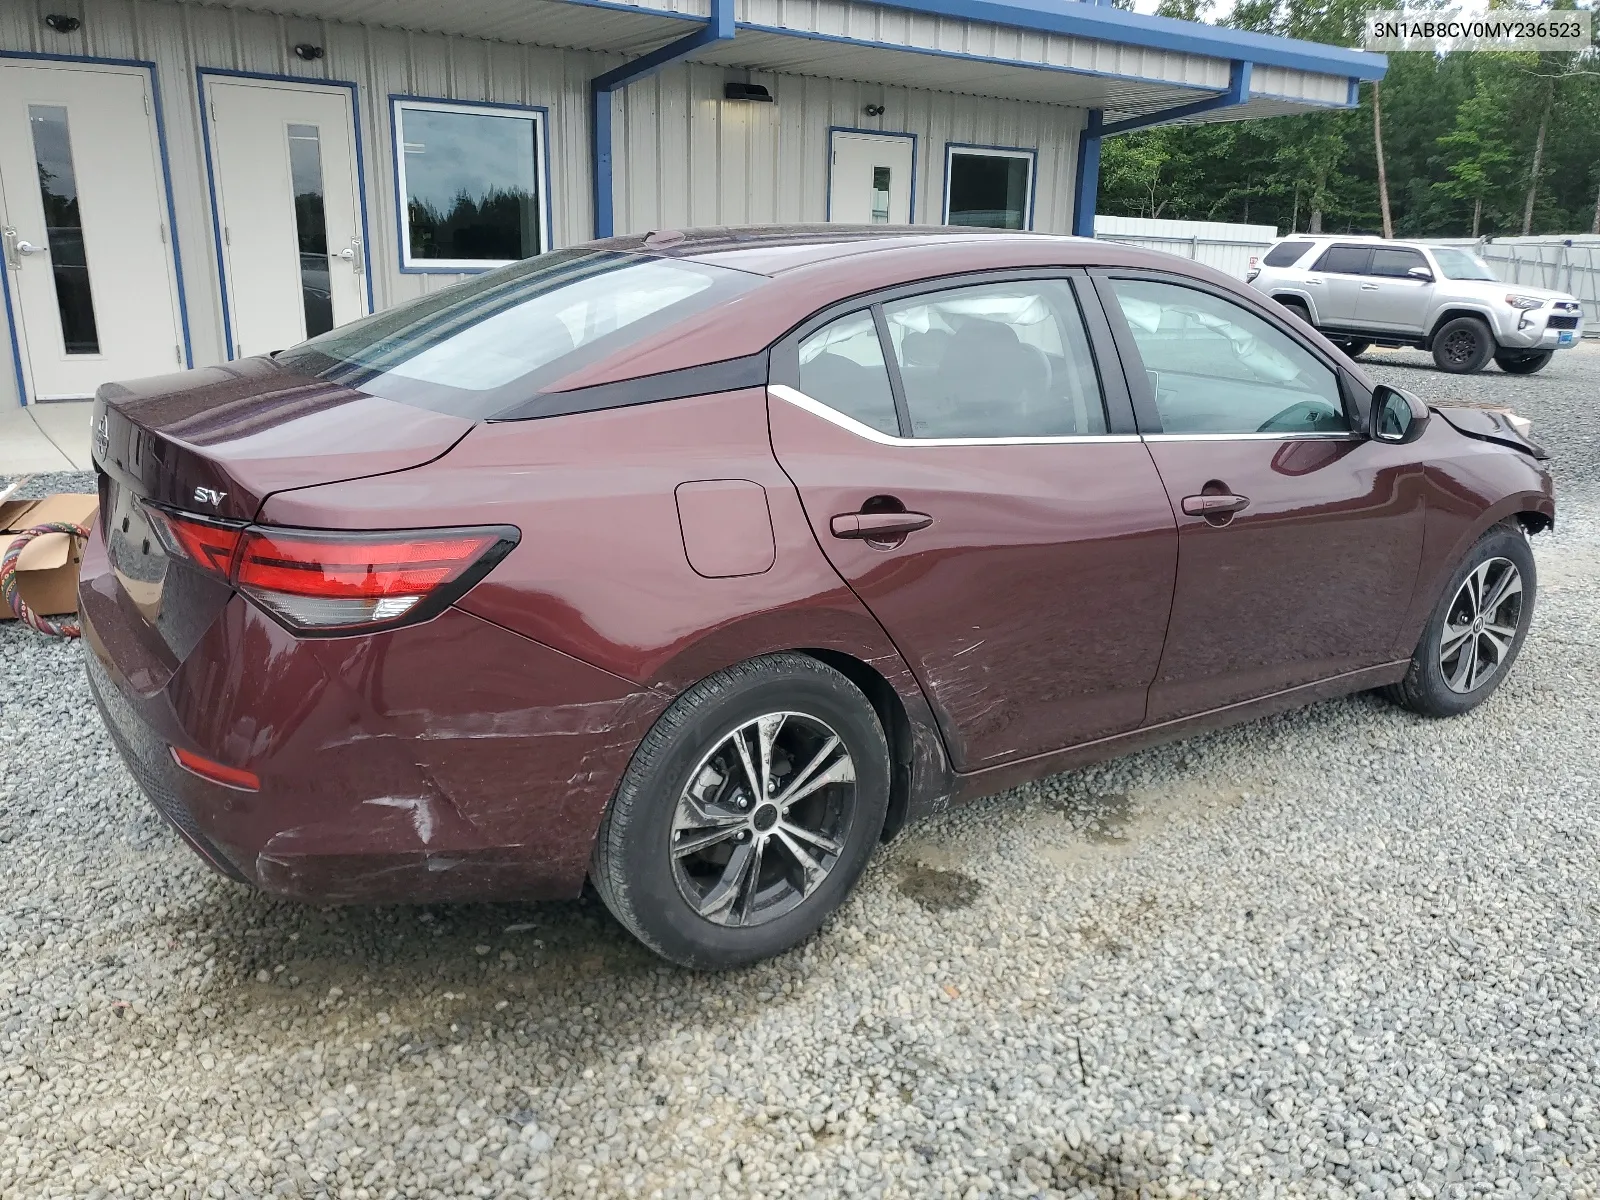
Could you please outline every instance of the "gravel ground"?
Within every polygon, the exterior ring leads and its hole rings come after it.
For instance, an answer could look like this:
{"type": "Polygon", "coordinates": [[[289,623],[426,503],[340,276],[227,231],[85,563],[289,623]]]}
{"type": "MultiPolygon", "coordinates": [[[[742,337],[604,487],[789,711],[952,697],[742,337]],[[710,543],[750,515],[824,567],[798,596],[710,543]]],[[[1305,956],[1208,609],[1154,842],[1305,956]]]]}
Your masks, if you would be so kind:
{"type": "Polygon", "coordinates": [[[9,884],[0,933],[0,1196],[93,1196],[1051,1197],[1600,1195],[1600,945],[1595,878],[1600,731],[1600,420],[1600,346],[1587,346],[1528,380],[1492,372],[1463,381],[1416,368],[1420,354],[1369,355],[1378,374],[1421,392],[1510,400],[1560,457],[1559,532],[1535,540],[1542,578],[1536,626],[1506,687],[1469,718],[1426,723],[1370,697],[1352,698],[1050,779],[917,827],[886,850],[832,927],[804,949],[741,974],[703,977],[660,966],[593,903],[327,910],[275,903],[210,875],[136,793],[89,708],[77,648],[0,625],[0,871],[9,884]]]}

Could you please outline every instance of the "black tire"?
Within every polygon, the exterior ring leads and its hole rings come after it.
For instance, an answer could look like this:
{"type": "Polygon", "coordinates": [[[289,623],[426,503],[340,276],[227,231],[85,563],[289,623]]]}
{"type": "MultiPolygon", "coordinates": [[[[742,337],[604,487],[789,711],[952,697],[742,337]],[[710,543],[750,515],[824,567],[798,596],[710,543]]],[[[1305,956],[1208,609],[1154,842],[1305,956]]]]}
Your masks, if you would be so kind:
{"type": "MultiPolygon", "coordinates": [[[[591,862],[591,876],[604,902],[620,923],[657,954],[685,967],[722,970],[780,954],[813,935],[853,889],[881,836],[890,792],[890,758],[883,729],[869,700],[839,671],[804,654],[781,653],[750,660],[705,679],[674,701],[641,742],[602,821],[591,862]],[[854,783],[833,782],[784,809],[758,798],[738,758],[735,738],[743,737],[771,797],[785,794],[781,780],[802,770],[829,735],[836,736],[853,769],[854,783]],[[777,748],[770,773],[761,767],[763,734],[753,727],[760,717],[786,715],[768,741],[777,748]],[[748,864],[734,876],[728,869],[736,854],[755,864],[757,889],[738,886],[750,877],[748,864]],[[816,882],[790,848],[798,843],[824,871],[816,882]],[[833,853],[793,832],[800,824],[837,848],[833,853]],[[673,852],[686,836],[707,848],[687,854],[673,852]],[[713,909],[715,899],[731,891],[735,898],[722,910],[713,909]],[[820,814],[813,826],[804,812],[820,814]]],[[[812,777],[831,772],[841,760],[835,748],[812,777]]]]}
{"type": "Polygon", "coordinates": [[[1492,334],[1486,323],[1479,318],[1470,316],[1462,316],[1449,320],[1436,331],[1432,340],[1432,353],[1437,367],[1444,372],[1459,374],[1474,373],[1483,369],[1496,349],[1492,334]]]}
{"type": "Polygon", "coordinates": [[[1279,299],[1278,302],[1293,316],[1308,326],[1312,326],[1311,316],[1308,308],[1303,301],[1292,299],[1279,299]]]}
{"type": "Polygon", "coordinates": [[[1530,351],[1509,351],[1501,350],[1494,355],[1494,360],[1503,372],[1519,375],[1531,375],[1543,369],[1554,356],[1554,350],[1530,351]]]}
{"type": "MultiPolygon", "coordinates": [[[[1473,546],[1447,584],[1401,682],[1382,690],[1389,699],[1413,711],[1429,717],[1457,716],[1475,708],[1498,688],[1517,658],[1532,618],[1537,584],[1535,562],[1523,531],[1512,523],[1494,526],[1473,546]],[[1474,632],[1466,639],[1477,663],[1495,665],[1480,679],[1448,679],[1467,667],[1465,647],[1455,655],[1446,653],[1445,630],[1466,628],[1461,596],[1470,576],[1489,563],[1484,579],[1491,601],[1505,562],[1517,571],[1522,590],[1516,598],[1515,633],[1508,639],[1474,632]],[[1507,649],[1498,649],[1502,642],[1509,642],[1507,649]]],[[[1494,611],[1501,623],[1488,622],[1488,629],[1511,628],[1509,598],[1494,611]]]]}
{"type": "Polygon", "coordinates": [[[1355,359],[1370,348],[1371,343],[1366,341],[1341,339],[1329,339],[1343,352],[1351,359],[1355,359]]]}

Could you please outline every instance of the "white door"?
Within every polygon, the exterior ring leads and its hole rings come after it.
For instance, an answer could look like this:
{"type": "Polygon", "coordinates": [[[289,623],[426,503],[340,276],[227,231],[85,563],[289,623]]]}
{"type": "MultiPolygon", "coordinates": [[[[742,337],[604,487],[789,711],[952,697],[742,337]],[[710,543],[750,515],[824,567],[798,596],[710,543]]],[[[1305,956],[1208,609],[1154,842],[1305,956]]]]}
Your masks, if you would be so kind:
{"type": "Polygon", "coordinates": [[[185,366],[176,272],[167,225],[167,202],[147,73],[140,69],[74,64],[0,62],[0,228],[17,337],[29,399],[87,398],[104,382],[170,372],[185,366]]]}
{"type": "Polygon", "coordinates": [[[258,355],[287,347],[366,314],[365,266],[350,90],[345,88],[232,78],[207,77],[206,96],[213,185],[221,237],[225,295],[232,357],[258,355]]]}
{"type": "Polygon", "coordinates": [[[908,135],[888,135],[836,131],[830,134],[829,221],[855,224],[909,224],[911,217],[911,191],[914,156],[914,139],[908,135]]]}

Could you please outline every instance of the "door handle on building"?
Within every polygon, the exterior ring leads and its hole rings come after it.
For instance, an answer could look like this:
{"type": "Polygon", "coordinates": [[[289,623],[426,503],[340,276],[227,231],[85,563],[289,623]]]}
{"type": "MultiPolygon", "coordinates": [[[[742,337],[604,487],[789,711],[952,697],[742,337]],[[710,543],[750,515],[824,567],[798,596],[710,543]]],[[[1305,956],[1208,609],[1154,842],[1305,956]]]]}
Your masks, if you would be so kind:
{"type": "Polygon", "coordinates": [[[349,246],[338,252],[337,257],[351,264],[353,272],[357,275],[362,274],[364,265],[360,249],[361,243],[360,238],[352,238],[349,246]]]}

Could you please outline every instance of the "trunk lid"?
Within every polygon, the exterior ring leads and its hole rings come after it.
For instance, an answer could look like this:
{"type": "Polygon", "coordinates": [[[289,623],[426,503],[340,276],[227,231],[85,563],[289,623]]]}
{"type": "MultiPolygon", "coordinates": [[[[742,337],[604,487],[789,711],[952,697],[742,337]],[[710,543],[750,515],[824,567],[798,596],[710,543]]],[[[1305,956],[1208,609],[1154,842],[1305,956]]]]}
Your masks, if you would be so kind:
{"type": "Polygon", "coordinates": [[[141,498],[206,516],[253,520],[267,496],[278,491],[387,473],[420,465],[446,452],[474,425],[473,421],[377,397],[328,381],[288,371],[269,358],[253,358],[179,374],[105,385],[97,393],[93,422],[94,457],[98,468],[141,498]]]}
{"type": "Polygon", "coordinates": [[[129,633],[145,646],[149,684],[159,684],[189,652],[229,600],[231,587],[180,559],[168,558],[143,509],[146,501],[206,517],[239,522],[254,520],[266,498],[275,492],[399,471],[439,458],[466,434],[475,422],[381,398],[287,370],[268,358],[253,358],[181,374],[105,385],[98,391],[92,421],[92,453],[99,473],[101,531],[116,582],[114,599],[129,633]]]}

